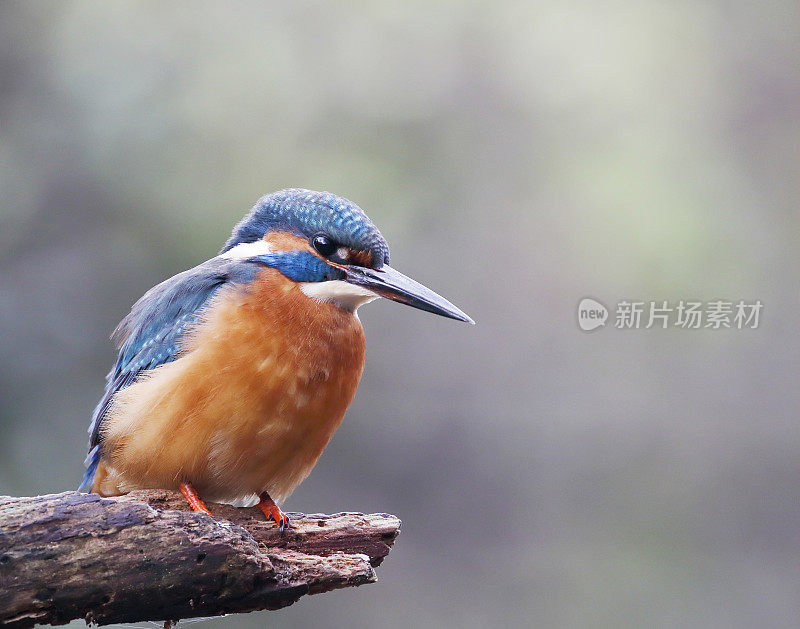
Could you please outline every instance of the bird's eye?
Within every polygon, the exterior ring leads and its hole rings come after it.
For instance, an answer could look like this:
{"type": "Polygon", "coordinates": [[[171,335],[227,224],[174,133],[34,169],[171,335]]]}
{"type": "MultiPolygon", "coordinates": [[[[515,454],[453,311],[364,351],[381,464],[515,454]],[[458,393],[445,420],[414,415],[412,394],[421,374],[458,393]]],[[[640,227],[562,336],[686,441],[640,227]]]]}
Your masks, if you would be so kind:
{"type": "Polygon", "coordinates": [[[312,244],[319,254],[326,258],[332,255],[337,250],[338,246],[336,242],[327,236],[323,235],[317,235],[312,240],[312,244]]]}

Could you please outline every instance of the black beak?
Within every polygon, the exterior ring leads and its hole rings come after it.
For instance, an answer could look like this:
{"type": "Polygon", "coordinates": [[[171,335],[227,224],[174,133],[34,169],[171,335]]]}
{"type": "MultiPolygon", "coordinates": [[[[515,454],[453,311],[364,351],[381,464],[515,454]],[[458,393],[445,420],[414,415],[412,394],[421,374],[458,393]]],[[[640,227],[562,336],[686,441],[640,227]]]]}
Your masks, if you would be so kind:
{"type": "Polygon", "coordinates": [[[343,267],[346,273],[345,282],[364,287],[385,298],[446,317],[474,324],[473,320],[462,311],[447,300],[431,290],[387,265],[377,269],[349,265],[343,267]]]}

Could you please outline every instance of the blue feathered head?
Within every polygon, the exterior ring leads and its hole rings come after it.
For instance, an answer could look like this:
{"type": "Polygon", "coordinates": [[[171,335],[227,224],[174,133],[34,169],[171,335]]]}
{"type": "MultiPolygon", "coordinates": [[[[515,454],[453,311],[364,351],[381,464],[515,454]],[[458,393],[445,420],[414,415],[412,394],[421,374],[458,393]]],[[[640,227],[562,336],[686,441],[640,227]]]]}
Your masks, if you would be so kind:
{"type": "Polygon", "coordinates": [[[287,189],[263,196],[252,209],[236,226],[221,252],[221,254],[239,244],[257,241],[272,230],[287,230],[310,239],[322,235],[343,246],[353,250],[368,252],[371,257],[371,267],[378,268],[389,262],[389,247],[382,235],[360,207],[348,200],[328,192],[319,192],[303,189],[287,189]]]}

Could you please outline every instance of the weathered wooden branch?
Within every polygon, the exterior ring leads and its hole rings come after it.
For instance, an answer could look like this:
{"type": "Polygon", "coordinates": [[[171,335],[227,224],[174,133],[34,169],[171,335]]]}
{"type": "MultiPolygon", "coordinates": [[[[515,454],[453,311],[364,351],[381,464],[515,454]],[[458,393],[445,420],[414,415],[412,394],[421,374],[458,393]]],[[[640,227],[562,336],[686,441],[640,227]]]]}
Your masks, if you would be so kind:
{"type": "Polygon", "coordinates": [[[376,581],[373,568],[387,555],[399,531],[400,521],[393,515],[348,513],[329,515],[289,514],[293,527],[282,535],[273,522],[267,522],[257,507],[241,508],[209,503],[213,516],[189,511],[181,494],[151,489],[112,499],[74,492],[23,498],[0,496],[0,624],[11,627],[30,627],[36,624],[61,624],[77,618],[100,624],[161,620],[165,621],[284,607],[297,601],[302,596],[376,581]]]}

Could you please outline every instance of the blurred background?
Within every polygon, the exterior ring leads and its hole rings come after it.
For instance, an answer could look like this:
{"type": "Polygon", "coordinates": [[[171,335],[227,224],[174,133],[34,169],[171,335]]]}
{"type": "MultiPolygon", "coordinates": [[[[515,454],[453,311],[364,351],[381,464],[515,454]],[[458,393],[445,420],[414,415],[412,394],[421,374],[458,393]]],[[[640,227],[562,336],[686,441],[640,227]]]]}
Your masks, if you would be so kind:
{"type": "Polygon", "coordinates": [[[263,193],[294,186],[329,190],[361,204],[391,243],[393,265],[450,298],[479,322],[474,328],[382,301],[361,310],[369,355],[357,399],[315,471],[286,503],[287,510],[392,512],[403,519],[403,531],[374,585],[308,598],[285,610],[202,621],[210,628],[291,627],[796,627],[800,610],[800,441],[798,224],[800,137],[800,6],[795,2],[702,1],[277,3],[252,0],[228,4],[208,2],[2,2],[0,15],[0,493],[24,495],[73,489],[81,476],[89,418],[115,354],[107,335],[146,288],[215,254],[239,219],[263,193]],[[764,307],[757,330],[616,329],[610,324],[589,334],[578,329],[575,306],[588,295],[613,308],[619,300],[762,300],[764,307]]]}

